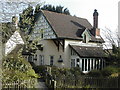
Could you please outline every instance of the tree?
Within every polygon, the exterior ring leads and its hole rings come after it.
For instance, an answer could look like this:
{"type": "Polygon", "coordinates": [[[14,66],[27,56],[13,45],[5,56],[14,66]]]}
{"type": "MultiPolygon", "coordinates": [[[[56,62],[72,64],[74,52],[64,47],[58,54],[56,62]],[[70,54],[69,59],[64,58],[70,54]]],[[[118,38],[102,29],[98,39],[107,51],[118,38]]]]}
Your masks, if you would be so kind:
{"type": "Polygon", "coordinates": [[[35,40],[30,40],[32,31],[34,28],[35,21],[37,17],[37,15],[40,11],[40,4],[37,4],[35,8],[35,9],[34,11],[32,6],[30,6],[26,9],[24,10],[22,14],[20,14],[20,19],[19,24],[20,30],[23,36],[25,44],[23,50],[23,52],[30,52],[32,54],[36,53],[33,51],[37,50],[36,44],[37,46],[37,41],[35,40]]]}
{"type": "MultiPolygon", "coordinates": [[[[17,54],[14,54],[14,53],[8,56],[6,56],[3,58],[2,58],[3,60],[2,65],[3,65],[2,69],[3,73],[3,82],[10,82],[20,80],[34,80],[32,84],[34,85],[36,80],[36,78],[38,78],[37,74],[35,74],[35,73],[31,66],[22,56],[22,49],[21,49],[19,50],[18,50],[17,54]]],[[[15,23],[16,19],[15,17],[12,18],[13,22],[7,23],[3,23],[0,25],[2,29],[2,44],[4,44],[5,46],[6,43],[10,38],[13,33],[17,30],[18,30],[23,37],[24,34],[25,46],[27,46],[31,48],[32,48],[36,45],[33,43],[30,44],[29,41],[26,40],[29,38],[30,33],[33,28],[34,24],[34,16],[33,7],[29,6],[28,8],[24,10],[22,14],[20,14],[20,19],[19,26],[17,29],[16,27],[14,23],[15,23]],[[28,35],[28,36],[26,35],[27,33],[28,35]]],[[[39,9],[40,8],[36,9],[36,13],[37,13],[39,9]]],[[[31,86],[32,88],[32,85],[31,86]]]]}
{"type": "Polygon", "coordinates": [[[30,34],[33,28],[34,24],[34,16],[33,11],[34,11],[32,6],[29,6],[28,8],[24,10],[22,14],[20,14],[20,19],[19,24],[20,30],[26,34],[30,34]]]}
{"type": "MultiPolygon", "coordinates": [[[[20,29],[15,27],[14,22],[15,24],[16,18],[17,17],[14,17],[12,18],[13,22],[10,22],[12,21],[8,19],[15,14],[15,16],[20,13],[19,11],[23,9],[18,9],[18,7],[24,8],[28,6],[25,3],[25,7],[20,5],[21,4],[23,5],[23,3],[18,3],[19,2],[15,3],[7,2],[6,1],[7,5],[1,4],[2,6],[2,10],[0,11],[3,11],[2,16],[5,16],[3,17],[2,17],[2,21],[6,22],[4,23],[0,23],[0,52],[1,50],[0,55],[0,81],[1,82],[1,77],[2,77],[2,81],[5,82],[10,82],[19,80],[32,79],[30,80],[34,79],[33,83],[30,84],[32,85],[28,85],[32,87],[35,82],[34,82],[38,76],[37,76],[29,63],[23,58],[21,54],[21,50],[18,50],[17,54],[12,54],[8,56],[6,56],[2,53],[5,53],[3,52],[5,48],[4,48],[6,43],[14,32],[17,30],[26,33],[24,34],[29,34],[31,31],[34,25],[34,18],[33,7],[29,6],[28,9],[24,10],[22,14],[20,16],[20,21],[19,25],[20,29]],[[14,7],[16,7],[17,8],[13,8],[16,10],[11,10],[9,9],[14,7]],[[3,61],[1,64],[2,59],[3,61]],[[3,67],[1,67],[2,65],[3,67]],[[6,23],[7,22],[9,23],[6,23]],[[2,68],[2,71],[1,69],[2,68]],[[1,75],[2,73],[2,76],[1,75]]],[[[1,84],[0,82],[0,90],[2,88],[1,84]]],[[[28,86],[26,85],[25,85],[26,87],[28,86]]]]}
{"type": "Polygon", "coordinates": [[[113,33],[114,34],[110,29],[106,28],[105,33],[106,31],[106,36],[105,34],[106,39],[110,42],[109,43],[112,47],[112,52],[110,52],[108,48],[106,51],[108,55],[108,61],[107,61],[109,65],[112,65],[120,67],[120,49],[119,45],[120,39],[116,33],[113,37],[113,33]]]}
{"type": "Polygon", "coordinates": [[[70,15],[70,13],[68,9],[66,7],[65,10],[63,6],[55,6],[57,7],[47,4],[49,5],[45,5],[40,9],[45,10],[46,10],[54,12],[60,13],[68,15],[70,15]]]}

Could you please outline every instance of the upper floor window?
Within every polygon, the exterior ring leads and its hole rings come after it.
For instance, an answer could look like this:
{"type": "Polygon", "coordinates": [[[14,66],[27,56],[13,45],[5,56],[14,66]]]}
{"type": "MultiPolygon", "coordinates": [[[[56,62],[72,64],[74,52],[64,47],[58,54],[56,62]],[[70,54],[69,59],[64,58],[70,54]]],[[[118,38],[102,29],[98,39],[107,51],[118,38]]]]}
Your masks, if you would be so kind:
{"type": "Polygon", "coordinates": [[[83,41],[85,44],[86,42],[86,34],[84,34],[83,41]]]}
{"type": "Polygon", "coordinates": [[[41,29],[41,38],[43,38],[43,29],[41,29]]]}

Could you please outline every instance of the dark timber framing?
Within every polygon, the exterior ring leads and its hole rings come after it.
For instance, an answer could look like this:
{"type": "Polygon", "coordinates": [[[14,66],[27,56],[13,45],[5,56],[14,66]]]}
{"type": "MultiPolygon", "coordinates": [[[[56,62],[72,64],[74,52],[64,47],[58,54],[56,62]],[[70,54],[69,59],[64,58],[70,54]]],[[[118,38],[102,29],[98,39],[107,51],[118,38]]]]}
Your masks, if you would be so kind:
{"type": "Polygon", "coordinates": [[[65,43],[64,39],[52,39],[54,43],[57,47],[58,51],[59,51],[61,45],[63,51],[64,53],[64,43],[65,45],[64,41],[65,43]]]}

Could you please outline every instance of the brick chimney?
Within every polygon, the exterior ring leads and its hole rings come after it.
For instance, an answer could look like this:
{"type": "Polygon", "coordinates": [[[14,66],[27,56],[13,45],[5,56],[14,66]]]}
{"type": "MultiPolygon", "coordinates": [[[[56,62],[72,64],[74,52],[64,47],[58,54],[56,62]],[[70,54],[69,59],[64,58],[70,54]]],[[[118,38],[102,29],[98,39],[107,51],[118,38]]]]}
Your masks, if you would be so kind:
{"type": "Polygon", "coordinates": [[[98,38],[100,37],[100,29],[98,27],[98,15],[99,15],[96,9],[95,8],[93,15],[93,31],[92,32],[95,37],[98,38]]]}
{"type": "Polygon", "coordinates": [[[93,26],[94,28],[98,28],[98,15],[99,15],[96,9],[95,8],[93,15],[93,26]]]}

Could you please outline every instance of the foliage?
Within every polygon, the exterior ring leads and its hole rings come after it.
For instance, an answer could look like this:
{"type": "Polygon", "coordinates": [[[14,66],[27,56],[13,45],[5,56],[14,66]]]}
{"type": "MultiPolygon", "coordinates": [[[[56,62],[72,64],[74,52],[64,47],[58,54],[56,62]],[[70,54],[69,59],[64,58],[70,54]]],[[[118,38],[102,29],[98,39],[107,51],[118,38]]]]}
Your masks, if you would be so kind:
{"type": "Polygon", "coordinates": [[[63,14],[70,15],[70,13],[68,9],[66,7],[65,10],[63,6],[55,6],[57,7],[47,4],[49,5],[45,5],[40,9],[44,10],[53,11],[51,12],[63,13],[63,14]]]}
{"type": "Polygon", "coordinates": [[[6,43],[8,39],[9,39],[16,29],[14,25],[11,23],[1,23],[0,26],[1,29],[2,27],[1,31],[2,29],[2,42],[5,43],[6,43]]]}
{"type": "Polygon", "coordinates": [[[11,82],[19,80],[29,80],[27,79],[31,80],[29,79],[34,79],[35,82],[37,77],[38,79],[38,76],[34,71],[29,63],[20,55],[16,54],[17,55],[10,55],[4,58],[2,63],[3,65],[3,82],[11,82]]]}
{"type": "Polygon", "coordinates": [[[28,8],[24,10],[22,14],[20,14],[20,18],[19,25],[21,31],[27,33],[25,34],[30,34],[31,31],[34,25],[34,16],[33,11],[34,11],[32,6],[29,6],[28,8]]]}
{"type": "Polygon", "coordinates": [[[39,14],[41,9],[40,8],[41,5],[39,4],[37,4],[35,8],[35,11],[32,6],[30,6],[26,9],[24,10],[22,14],[20,14],[19,28],[20,28],[22,38],[24,39],[25,45],[24,43],[23,54],[25,52],[26,53],[33,54],[34,55],[36,51],[37,50],[38,50],[37,44],[38,46],[38,40],[40,40],[40,38],[39,37],[33,40],[31,37],[31,34],[34,28],[35,23],[38,18],[38,14],[39,14]]]}
{"type": "Polygon", "coordinates": [[[41,5],[39,4],[37,4],[35,10],[34,14],[35,12],[34,16],[38,13],[40,12],[41,8],[40,9],[41,5]]]}
{"type": "Polygon", "coordinates": [[[100,71],[98,70],[93,70],[89,72],[88,75],[88,76],[95,77],[101,77],[102,75],[100,71]]]}
{"type": "Polygon", "coordinates": [[[109,67],[105,67],[101,72],[103,76],[109,76],[115,73],[118,73],[118,69],[117,68],[112,66],[107,66],[109,67]]]}
{"type": "Polygon", "coordinates": [[[109,66],[110,65],[120,67],[120,47],[117,47],[117,46],[113,44],[112,47],[112,54],[111,52],[108,56],[107,62],[109,66]]]}
{"type": "Polygon", "coordinates": [[[42,65],[40,66],[34,66],[33,69],[34,69],[36,73],[44,73],[46,68],[46,66],[42,65]]]}
{"type": "Polygon", "coordinates": [[[78,75],[83,75],[83,74],[79,67],[73,67],[75,68],[71,68],[70,71],[71,73],[77,76],[78,75]]]}

